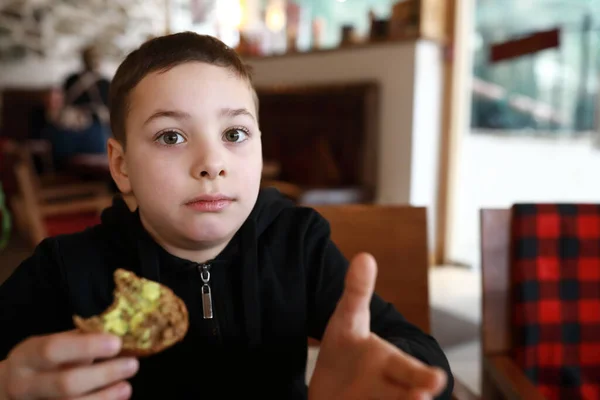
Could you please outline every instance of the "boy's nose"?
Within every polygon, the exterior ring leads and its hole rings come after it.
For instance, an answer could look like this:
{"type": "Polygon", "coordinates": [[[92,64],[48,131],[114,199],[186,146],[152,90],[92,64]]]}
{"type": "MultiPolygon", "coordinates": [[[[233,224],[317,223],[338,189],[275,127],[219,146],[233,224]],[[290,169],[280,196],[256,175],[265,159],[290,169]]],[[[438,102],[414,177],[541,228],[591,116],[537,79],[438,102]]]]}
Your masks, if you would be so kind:
{"type": "Polygon", "coordinates": [[[227,155],[223,148],[222,144],[217,140],[213,140],[211,135],[204,135],[194,142],[196,146],[190,155],[193,157],[192,171],[191,172],[195,179],[216,179],[220,177],[225,177],[227,173],[226,163],[227,155]]]}
{"type": "Polygon", "coordinates": [[[218,154],[214,154],[207,155],[198,161],[193,168],[193,172],[192,173],[196,179],[215,179],[219,177],[223,177],[227,176],[224,159],[218,154]]]}
{"type": "Polygon", "coordinates": [[[206,168],[205,168],[201,171],[199,176],[202,178],[206,178],[213,179],[220,176],[220,177],[224,177],[226,174],[224,169],[218,166],[210,166],[206,168]]]}

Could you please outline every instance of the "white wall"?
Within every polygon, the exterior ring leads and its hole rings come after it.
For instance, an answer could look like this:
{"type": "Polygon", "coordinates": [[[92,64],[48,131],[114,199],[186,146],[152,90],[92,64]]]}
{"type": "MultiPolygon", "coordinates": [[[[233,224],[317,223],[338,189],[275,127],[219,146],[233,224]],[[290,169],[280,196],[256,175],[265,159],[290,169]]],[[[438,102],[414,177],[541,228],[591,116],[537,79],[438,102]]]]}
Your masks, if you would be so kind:
{"type": "Polygon", "coordinates": [[[441,91],[441,50],[437,45],[426,41],[391,43],[326,52],[247,60],[254,70],[256,86],[346,83],[365,81],[377,81],[380,85],[380,109],[379,124],[380,132],[378,154],[378,185],[377,202],[391,204],[409,204],[428,205],[434,211],[435,191],[437,184],[437,169],[441,91]]]}
{"type": "Polygon", "coordinates": [[[59,85],[69,72],[77,70],[79,66],[78,60],[47,60],[43,61],[29,60],[25,62],[0,64],[0,89],[8,87],[35,88],[59,85]]]}
{"type": "Polygon", "coordinates": [[[479,209],[483,207],[507,207],[516,202],[591,202],[600,203],[600,151],[595,145],[592,137],[554,139],[526,137],[509,137],[490,134],[470,134],[462,140],[461,158],[458,173],[452,232],[449,245],[449,258],[454,261],[463,262],[479,269],[479,209]]]}
{"type": "MultiPolygon", "coordinates": [[[[60,59],[50,58],[41,60],[32,58],[22,62],[16,63],[0,63],[0,91],[4,88],[39,88],[57,85],[61,85],[64,79],[71,73],[79,71],[80,67],[80,61],[78,57],[72,57],[68,59],[60,59]]],[[[104,63],[100,70],[110,78],[116,70],[116,63],[104,63]]]]}
{"type": "Polygon", "coordinates": [[[443,87],[442,62],[439,47],[431,42],[424,42],[416,48],[418,64],[418,68],[415,67],[413,117],[410,204],[428,207],[428,230],[431,244],[434,244],[434,235],[437,217],[436,207],[438,198],[441,124],[443,87]]]}

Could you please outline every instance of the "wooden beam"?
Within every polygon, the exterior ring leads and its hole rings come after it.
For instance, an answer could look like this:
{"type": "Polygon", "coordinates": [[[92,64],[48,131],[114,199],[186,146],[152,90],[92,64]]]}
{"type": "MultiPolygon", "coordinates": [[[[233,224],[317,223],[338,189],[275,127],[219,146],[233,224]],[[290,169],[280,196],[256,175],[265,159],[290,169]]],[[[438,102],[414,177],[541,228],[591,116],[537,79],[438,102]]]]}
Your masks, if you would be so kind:
{"type": "Polygon", "coordinates": [[[465,135],[469,128],[470,98],[470,88],[472,57],[470,44],[475,4],[473,0],[448,0],[447,13],[448,45],[446,51],[446,59],[444,71],[444,89],[442,113],[442,123],[439,170],[439,186],[435,235],[434,260],[436,265],[446,264],[450,262],[448,255],[450,237],[453,224],[452,218],[453,202],[457,177],[456,173],[458,164],[461,136],[465,135]]]}

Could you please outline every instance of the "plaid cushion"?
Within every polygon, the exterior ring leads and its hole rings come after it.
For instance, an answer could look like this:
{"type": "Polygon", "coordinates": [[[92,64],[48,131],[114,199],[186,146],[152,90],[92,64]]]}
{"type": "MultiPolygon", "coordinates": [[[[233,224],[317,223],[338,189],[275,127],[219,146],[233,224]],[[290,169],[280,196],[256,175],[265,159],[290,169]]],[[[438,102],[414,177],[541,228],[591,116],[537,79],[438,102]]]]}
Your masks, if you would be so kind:
{"type": "Polygon", "coordinates": [[[600,399],[600,205],[586,204],[516,204],[512,210],[512,242],[513,322],[515,327],[514,348],[515,361],[548,399],[600,399]]]}

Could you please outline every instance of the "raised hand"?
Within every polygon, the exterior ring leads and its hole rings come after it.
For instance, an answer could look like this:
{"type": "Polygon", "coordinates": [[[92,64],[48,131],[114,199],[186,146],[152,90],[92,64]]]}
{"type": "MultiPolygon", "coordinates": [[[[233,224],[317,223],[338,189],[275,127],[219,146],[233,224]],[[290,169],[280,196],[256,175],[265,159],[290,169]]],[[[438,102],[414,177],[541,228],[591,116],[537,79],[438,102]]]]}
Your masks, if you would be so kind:
{"type": "Polygon", "coordinates": [[[370,301],[374,291],[377,269],[375,259],[368,254],[360,254],[353,259],[347,274],[344,292],[329,322],[323,337],[319,354],[309,388],[309,400],[350,399],[430,399],[442,392],[446,385],[447,378],[444,371],[436,367],[430,367],[374,334],[370,330],[370,301]]]}

